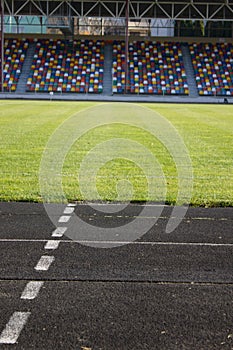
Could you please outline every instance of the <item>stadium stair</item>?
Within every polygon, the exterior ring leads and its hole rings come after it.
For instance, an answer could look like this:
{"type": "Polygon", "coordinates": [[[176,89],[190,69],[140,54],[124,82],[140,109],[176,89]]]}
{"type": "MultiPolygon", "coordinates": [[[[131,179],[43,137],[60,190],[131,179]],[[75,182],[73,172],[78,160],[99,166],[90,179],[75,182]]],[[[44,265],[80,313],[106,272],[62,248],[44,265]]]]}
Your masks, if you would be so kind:
{"type": "Polygon", "coordinates": [[[103,86],[103,94],[107,95],[111,95],[112,93],[112,52],[113,48],[112,44],[105,44],[104,53],[104,67],[103,86]]]}
{"type": "Polygon", "coordinates": [[[181,46],[182,53],[183,59],[183,63],[185,68],[187,79],[188,84],[189,88],[189,96],[192,97],[197,97],[199,96],[196,83],[194,70],[193,67],[190,53],[189,48],[187,44],[183,43],[181,46]]]}
{"type": "Polygon", "coordinates": [[[31,42],[29,45],[22,70],[22,72],[20,76],[19,83],[18,81],[16,92],[19,93],[25,93],[26,91],[27,85],[27,81],[31,68],[31,66],[33,59],[36,47],[36,43],[35,42],[31,42]]]}

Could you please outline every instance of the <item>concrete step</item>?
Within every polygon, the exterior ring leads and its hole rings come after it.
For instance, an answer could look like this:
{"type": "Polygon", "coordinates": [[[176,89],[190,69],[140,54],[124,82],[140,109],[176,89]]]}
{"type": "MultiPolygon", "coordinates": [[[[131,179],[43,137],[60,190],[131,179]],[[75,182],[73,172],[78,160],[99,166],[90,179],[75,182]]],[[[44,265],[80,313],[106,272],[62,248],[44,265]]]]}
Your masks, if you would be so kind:
{"type": "Polygon", "coordinates": [[[19,93],[25,93],[26,91],[26,87],[27,81],[31,68],[32,61],[33,59],[36,46],[36,43],[30,43],[27,52],[24,62],[22,70],[17,86],[16,92],[19,93]]]}
{"type": "Polygon", "coordinates": [[[111,44],[107,44],[106,46],[105,44],[104,55],[104,68],[103,87],[103,94],[110,95],[112,94],[112,51],[113,49],[111,44]]]}
{"type": "Polygon", "coordinates": [[[182,44],[181,47],[183,57],[183,61],[187,77],[188,86],[189,86],[190,97],[197,97],[199,96],[196,84],[195,76],[190,53],[189,48],[187,44],[182,44]]]}

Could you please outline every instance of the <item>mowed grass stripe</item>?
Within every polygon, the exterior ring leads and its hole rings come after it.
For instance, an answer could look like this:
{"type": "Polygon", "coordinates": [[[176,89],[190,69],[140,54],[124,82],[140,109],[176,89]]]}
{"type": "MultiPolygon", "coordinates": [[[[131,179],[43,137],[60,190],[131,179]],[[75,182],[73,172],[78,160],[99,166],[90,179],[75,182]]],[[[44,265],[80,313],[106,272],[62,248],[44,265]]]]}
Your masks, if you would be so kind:
{"type": "MultiPolygon", "coordinates": [[[[93,102],[76,102],[12,101],[7,105],[4,100],[0,102],[0,201],[42,201],[40,193],[38,176],[41,158],[49,137],[69,116],[97,104],[93,102]]],[[[233,206],[233,106],[229,105],[143,104],[148,108],[158,112],[172,123],[183,139],[189,152],[193,167],[194,179],[194,187],[191,201],[191,205],[216,206],[233,206]]],[[[81,162],[87,153],[100,143],[113,138],[126,138],[140,143],[153,153],[160,164],[166,179],[167,193],[166,202],[172,204],[176,202],[178,188],[176,165],[165,147],[149,133],[130,126],[112,124],[89,131],[76,142],[67,155],[63,168],[63,188],[68,200],[84,200],[78,184],[78,174],[81,162]]],[[[134,190],[133,200],[144,200],[157,201],[161,199],[158,190],[156,198],[148,197],[147,188],[147,181],[142,169],[129,160],[119,158],[109,162],[98,171],[96,182],[97,188],[103,200],[117,200],[117,184],[120,180],[127,179],[132,183],[134,190]]],[[[128,148],[128,158],[136,150],[128,148]]],[[[163,185],[159,177],[157,181],[158,187],[163,185]]],[[[94,201],[98,198],[90,198],[94,201]]]]}

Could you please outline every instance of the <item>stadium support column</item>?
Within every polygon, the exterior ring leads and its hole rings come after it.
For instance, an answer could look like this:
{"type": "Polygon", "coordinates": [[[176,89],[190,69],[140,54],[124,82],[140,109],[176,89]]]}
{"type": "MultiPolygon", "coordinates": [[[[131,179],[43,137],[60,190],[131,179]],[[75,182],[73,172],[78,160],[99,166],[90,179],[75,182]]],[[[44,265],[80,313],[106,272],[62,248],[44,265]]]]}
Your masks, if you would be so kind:
{"type": "Polygon", "coordinates": [[[125,28],[126,26],[125,33],[125,93],[127,93],[129,83],[128,76],[128,55],[129,49],[128,51],[129,45],[129,34],[128,30],[129,20],[129,0],[126,0],[125,20],[126,23],[125,28]]]}
{"type": "Polygon", "coordinates": [[[4,0],[1,0],[1,33],[1,54],[0,52],[1,66],[0,78],[1,88],[1,92],[3,92],[4,88],[3,89],[3,84],[4,72],[3,74],[4,66],[4,0]]]}

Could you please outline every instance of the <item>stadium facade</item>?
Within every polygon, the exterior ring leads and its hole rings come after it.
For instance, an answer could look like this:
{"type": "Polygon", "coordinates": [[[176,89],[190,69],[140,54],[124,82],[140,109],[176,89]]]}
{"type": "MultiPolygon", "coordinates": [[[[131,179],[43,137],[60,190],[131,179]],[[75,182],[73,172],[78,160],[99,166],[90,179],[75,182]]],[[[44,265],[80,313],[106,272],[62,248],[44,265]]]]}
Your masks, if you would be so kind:
{"type": "MultiPolygon", "coordinates": [[[[33,31],[45,33],[48,28],[61,28],[64,33],[79,33],[80,27],[83,32],[88,25],[99,29],[98,34],[105,34],[105,28],[122,27],[122,19],[125,19],[127,4],[128,6],[128,14],[131,24],[133,33],[133,27],[144,27],[156,34],[155,28],[160,27],[171,27],[177,25],[177,35],[182,35],[181,21],[194,21],[202,21],[204,26],[207,27],[206,33],[210,35],[211,22],[218,22],[220,27],[224,23],[229,22],[226,28],[230,28],[232,35],[233,0],[214,0],[210,1],[196,0],[181,0],[177,1],[159,0],[126,0],[122,1],[104,0],[93,1],[89,0],[64,0],[60,1],[42,0],[28,0],[24,1],[12,0],[1,0],[1,4],[4,9],[4,23],[7,32],[18,33],[33,31]]],[[[171,33],[165,31],[161,32],[166,36],[171,33]]]]}
{"type": "Polygon", "coordinates": [[[233,96],[233,50],[232,46],[233,30],[233,0],[220,1],[186,0],[173,1],[163,0],[126,0],[122,1],[102,0],[95,1],[85,0],[64,0],[60,1],[42,0],[28,0],[24,1],[12,0],[1,0],[1,43],[5,42],[5,47],[1,44],[1,90],[11,92],[21,91],[19,85],[25,85],[24,92],[35,91],[58,92],[103,92],[103,77],[109,71],[112,93],[173,94],[190,95],[190,89],[197,95],[224,95],[233,96]],[[78,69],[78,60],[73,57],[80,50],[85,57],[97,46],[96,57],[78,58],[83,62],[83,67],[78,69]],[[94,82],[101,76],[101,82],[94,88],[95,84],[90,85],[90,68],[95,65],[95,71],[91,72],[94,82]],[[84,73],[88,78],[88,83],[82,81],[84,87],[80,90],[79,85],[84,73]],[[42,78],[42,88],[40,84],[41,70],[49,73],[42,78]],[[107,55],[111,61],[109,66],[105,63],[107,55]],[[27,81],[23,80],[22,75],[27,75],[27,81]],[[32,66],[25,69],[26,62],[32,66]],[[42,61],[45,66],[38,66],[42,61]],[[196,88],[191,87],[193,81],[196,88]]]}

